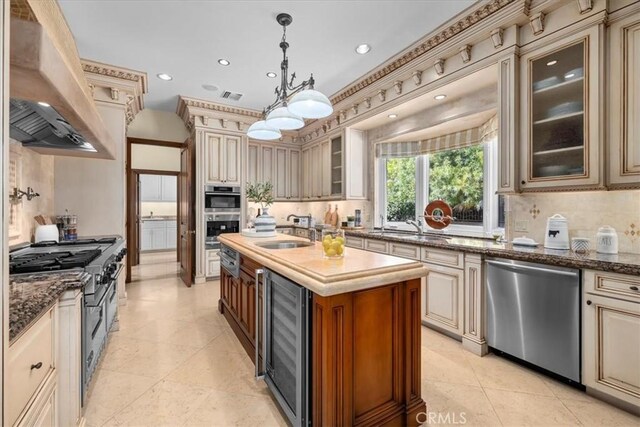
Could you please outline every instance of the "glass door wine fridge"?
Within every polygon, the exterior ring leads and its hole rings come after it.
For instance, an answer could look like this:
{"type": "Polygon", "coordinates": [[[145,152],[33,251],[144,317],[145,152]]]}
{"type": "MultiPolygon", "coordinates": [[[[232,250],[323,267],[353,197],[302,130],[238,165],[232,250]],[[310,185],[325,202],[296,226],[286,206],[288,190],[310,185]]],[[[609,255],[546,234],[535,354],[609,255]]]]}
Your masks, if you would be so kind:
{"type": "Polygon", "coordinates": [[[266,321],[265,336],[264,379],[293,426],[310,426],[310,354],[311,292],[306,289],[271,271],[264,270],[265,312],[266,321]]]}

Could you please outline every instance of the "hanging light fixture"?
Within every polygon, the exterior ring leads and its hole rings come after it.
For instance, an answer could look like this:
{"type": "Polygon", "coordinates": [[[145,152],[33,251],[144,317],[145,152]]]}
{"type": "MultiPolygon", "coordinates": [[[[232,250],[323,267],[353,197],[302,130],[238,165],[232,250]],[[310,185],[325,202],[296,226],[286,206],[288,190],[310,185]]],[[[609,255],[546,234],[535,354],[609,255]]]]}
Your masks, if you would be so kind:
{"type": "Polygon", "coordinates": [[[283,28],[283,35],[280,44],[283,54],[283,59],[281,63],[281,85],[275,88],[276,100],[262,111],[264,120],[256,122],[248,129],[247,134],[250,138],[267,140],[281,138],[280,130],[292,130],[302,128],[304,124],[304,118],[316,119],[329,116],[333,111],[330,100],[322,93],[314,89],[315,81],[312,74],[309,79],[302,82],[298,86],[293,85],[296,76],[293,72],[289,81],[288,72],[288,58],[286,52],[289,46],[286,40],[286,27],[292,23],[292,16],[285,13],[277,14],[276,20],[283,28]]]}

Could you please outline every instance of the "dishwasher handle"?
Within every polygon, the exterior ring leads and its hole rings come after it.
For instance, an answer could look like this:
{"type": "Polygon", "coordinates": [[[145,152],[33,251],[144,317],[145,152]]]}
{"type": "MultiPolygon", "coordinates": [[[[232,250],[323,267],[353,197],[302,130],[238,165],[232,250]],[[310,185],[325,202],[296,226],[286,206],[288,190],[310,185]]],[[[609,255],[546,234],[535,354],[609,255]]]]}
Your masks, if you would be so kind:
{"type": "Polygon", "coordinates": [[[536,267],[532,266],[519,264],[515,264],[493,260],[488,260],[486,261],[488,264],[520,270],[536,271],[541,273],[562,275],[567,276],[574,277],[578,276],[578,271],[571,271],[559,270],[551,268],[536,267]]]}

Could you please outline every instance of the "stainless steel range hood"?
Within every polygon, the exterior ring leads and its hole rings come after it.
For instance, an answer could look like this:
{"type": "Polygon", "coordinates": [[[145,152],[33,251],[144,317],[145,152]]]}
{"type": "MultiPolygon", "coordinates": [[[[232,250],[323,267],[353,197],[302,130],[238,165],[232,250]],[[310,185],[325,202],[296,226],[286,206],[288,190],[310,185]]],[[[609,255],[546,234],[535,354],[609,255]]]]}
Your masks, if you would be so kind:
{"type": "Polygon", "coordinates": [[[38,15],[39,22],[11,17],[10,64],[10,94],[11,98],[10,119],[10,136],[37,152],[44,154],[107,159],[114,159],[115,143],[99,114],[80,63],[73,38],[67,27],[60,29],[60,20],[38,15]]]}

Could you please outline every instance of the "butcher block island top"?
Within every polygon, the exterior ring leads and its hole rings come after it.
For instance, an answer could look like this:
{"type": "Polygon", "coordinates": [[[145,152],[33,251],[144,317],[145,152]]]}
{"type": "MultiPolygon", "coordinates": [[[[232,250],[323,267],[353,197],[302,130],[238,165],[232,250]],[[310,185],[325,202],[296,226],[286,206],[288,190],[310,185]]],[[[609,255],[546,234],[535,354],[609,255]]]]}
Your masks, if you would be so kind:
{"type": "Polygon", "coordinates": [[[268,242],[283,241],[309,241],[306,239],[283,235],[269,238],[253,238],[231,233],[219,235],[220,242],[251,258],[263,266],[280,274],[305,287],[320,296],[328,296],[373,288],[384,285],[424,277],[428,274],[428,269],[420,262],[353,248],[345,248],[345,257],[338,259],[324,259],[321,243],[317,242],[310,246],[286,249],[269,249],[257,246],[268,242]]]}
{"type": "MultiPolygon", "coordinates": [[[[418,426],[427,407],[421,396],[421,280],[429,271],[419,262],[347,247],[343,259],[325,259],[322,244],[290,236],[279,236],[267,238],[253,238],[235,234],[221,234],[218,239],[223,245],[239,252],[239,267],[228,260],[224,262],[234,271],[221,268],[219,309],[251,359],[258,360],[258,370],[266,366],[274,348],[289,348],[281,345],[269,347],[274,335],[285,336],[291,332],[282,321],[269,321],[278,313],[292,313],[291,309],[273,308],[270,304],[275,295],[285,295],[289,286],[274,278],[276,274],[310,291],[310,303],[298,307],[301,313],[307,310],[309,322],[302,322],[304,332],[297,339],[308,340],[308,364],[296,378],[309,386],[309,414],[307,420],[313,426],[418,426]],[[283,241],[306,242],[308,246],[283,249],[270,249],[259,246],[283,241]]],[[[268,366],[264,370],[267,383],[274,378],[288,378],[277,372],[281,367],[268,366]]]]}

